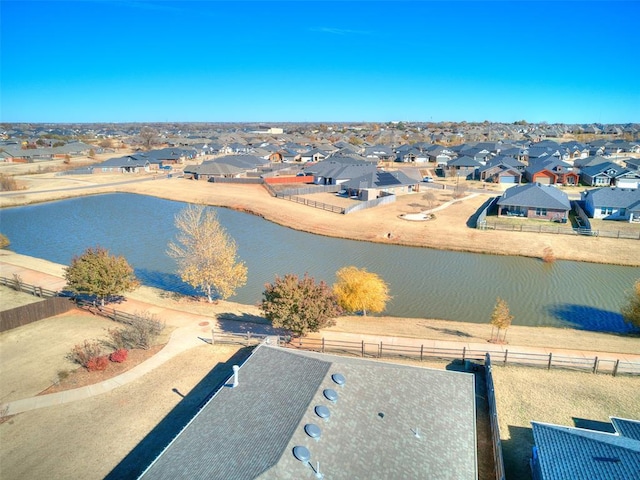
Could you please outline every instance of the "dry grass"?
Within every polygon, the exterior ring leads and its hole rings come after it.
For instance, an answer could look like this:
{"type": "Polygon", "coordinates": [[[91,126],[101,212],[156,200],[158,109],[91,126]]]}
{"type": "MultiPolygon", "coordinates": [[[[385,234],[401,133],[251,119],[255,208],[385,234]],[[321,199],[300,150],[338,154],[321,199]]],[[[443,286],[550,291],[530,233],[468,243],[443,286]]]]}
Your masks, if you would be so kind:
{"type": "MultiPolygon", "coordinates": [[[[486,343],[491,337],[491,328],[490,323],[482,324],[430,319],[349,316],[338,318],[335,326],[321,331],[321,335],[342,332],[387,336],[479,343],[486,343]]],[[[565,328],[512,326],[507,331],[507,345],[523,346],[621,353],[640,354],[640,341],[638,337],[583,331],[565,328]]]]}
{"type": "Polygon", "coordinates": [[[205,345],[191,349],[172,359],[140,379],[110,392],[82,401],[30,411],[12,417],[0,426],[0,463],[3,479],[49,478],[57,479],[70,478],[103,479],[125,458],[127,459],[110,478],[136,478],[140,471],[179,430],[194,413],[199,405],[231,372],[230,358],[236,356],[233,361],[237,363],[243,351],[235,346],[215,346],[205,345]]]}
{"type": "Polygon", "coordinates": [[[640,377],[617,377],[559,370],[548,370],[509,366],[493,368],[494,380],[498,413],[507,478],[520,479],[531,479],[528,462],[533,444],[533,438],[530,421],[536,421],[576,427],[576,421],[585,420],[600,422],[609,422],[609,416],[617,416],[625,418],[640,419],[640,404],[636,396],[640,389],[640,377]]]}

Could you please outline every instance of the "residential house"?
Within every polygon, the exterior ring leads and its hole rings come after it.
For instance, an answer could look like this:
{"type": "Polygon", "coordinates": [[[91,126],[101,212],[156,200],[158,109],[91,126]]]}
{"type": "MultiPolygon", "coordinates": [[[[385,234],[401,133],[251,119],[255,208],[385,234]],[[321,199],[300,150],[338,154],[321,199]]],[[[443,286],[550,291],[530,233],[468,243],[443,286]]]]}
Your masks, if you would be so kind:
{"type": "Polygon", "coordinates": [[[375,164],[370,162],[357,162],[347,157],[333,157],[327,160],[304,168],[304,173],[313,176],[313,183],[319,185],[340,185],[347,181],[375,172],[377,168],[375,164]]]}
{"type": "Polygon", "coordinates": [[[478,176],[481,181],[494,183],[511,184],[515,183],[520,184],[522,180],[522,173],[518,168],[506,163],[502,161],[497,162],[493,161],[491,163],[478,169],[478,176]]]}
{"type": "Polygon", "coordinates": [[[317,148],[313,148],[305,152],[300,155],[300,161],[305,163],[308,162],[319,162],[327,158],[328,153],[324,151],[317,148]]]}
{"type": "Polygon", "coordinates": [[[263,344],[254,349],[250,356],[201,407],[194,407],[193,417],[180,432],[143,471],[139,478],[143,480],[190,478],[275,480],[324,478],[336,480],[409,478],[413,480],[443,478],[474,480],[478,479],[474,379],[473,374],[380,362],[365,359],[291,350],[263,344]]]}
{"type": "Polygon", "coordinates": [[[151,172],[151,165],[148,157],[140,155],[130,155],[116,158],[112,158],[91,167],[89,167],[93,173],[146,173],[151,172]]]}
{"type": "Polygon", "coordinates": [[[199,165],[185,167],[184,170],[185,177],[200,180],[211,180],[217,177],[222,178],[233,178],[248,177],[252,172],[256,177],[260,168],[269,164],[268,160],[252,155],[228,155],[204,162],[199,165]]]}
{"type": "Polygon", "coordinates": [[[638,479],[640,472],[640,421],[636,420],[611,417],[613,433],[581,428],[563,426],[531,421],[534,443],[531,465],[533,480],[607,480],[638,479]]]}
{"type": "Polygon", "coordinates": [[[398,154],[397,160],[404,163],[424,163],[429,161],[429,156],[417,148],[413,147],[409,149],[398,154]]]}
{"type": "Polygon", "coordinates": [[[572,166],[556,157],[552,156],[547,156],[534,161],[530,161],[528,166],[525,169],[525,177],[529,182],[554,185],[554,184],[565,185],[578,185],[580,177],[578,173],[574,171],[572,166]]]}
{"type": "Polygon", "coordinates": [[[552,221],[564,223],[567,221],[569,212],[571,208],[570,202],[567,195],[556,187],[552,185],[547,185],[536,183],[532,183],[511,187],[506,190],[498,201],[498,216],[520,217],[524,217],[532,219],[544,219],[552,221]]]}
{"type": "Polygon", "coordinates": [[[482,167],[482,164],[470,157],[466,156],[462,156],[451,160],[447,163],[445,168],[446,176],[452,176],[459,177],[463,179],[471,180],[475,179],[478,169],[482,167]]]}
{"type": "Polygon", "coordinates": [[[366,159],[388,162],[395,161],[396,155],[391,147],[386,145],[373,145],[375,146],[366,147],[363,155],[366,159]]]}
{"type": "Polygon", "coordinates": [[[586,213],[590,217],[595,219],[616,220],[625,220],[631,222],[640,222],[640,189],[637,188],[631,189],[615,187],[604,187],[585,191],[581,194],[581,198],[584,203],[586,213]]]}
{"type": "Polygon", "coordinates": [[[583,184],[589,186],[610,186],[615,185],[620,187],[633,188],[637,188],[640,180],[640,176],[638,172],[631,171],[613,162],[608,162],[582,168],[580,169],[580,179],[583,184]]]}
{"type": "Polygon", "coordinates": [[[410,193],[417,191],[418,187],[419,181],[406,175],[403,171],[382,171],[377,169],[361,176],[353,178],[343,183],[342,186],[349,192],[350,196],[356,196],[361,200],[366,201],[389,195],[398,195],[410,193]]]}

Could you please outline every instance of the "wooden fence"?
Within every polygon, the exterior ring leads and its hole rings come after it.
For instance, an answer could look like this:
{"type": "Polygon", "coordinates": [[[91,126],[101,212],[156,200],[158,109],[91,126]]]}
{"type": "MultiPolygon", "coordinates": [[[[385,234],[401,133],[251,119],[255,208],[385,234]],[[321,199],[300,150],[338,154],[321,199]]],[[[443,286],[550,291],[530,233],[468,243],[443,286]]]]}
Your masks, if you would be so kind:
{"type": "Polygon", "coordinates": [[[491,355],[487,353],[484,360],[487,398],[490,420],[491,434],[493,449],[494,464],[495,466],[496,480],[505,480],[506,476],[504,466],[499,425],[496,403],[495,390],[492,375],[491,355]]]}
{"type": "Polygon", "coordinates": [[[284,346],[290,348],[315,351],[325,353],[333,353],[360,356],[366,358],[398,358],[421,361],[429,359],[471,361],[484,362],[486,355],[490,353],[494,364],[505,365],[509,364],[549,369],[556,368],[595,373],[609,373],[615,376],[620,374],[633,375],[640,375],[640,362],[633,362],[617,359],[603,359],[596,357],[580,357],[555,354],[529,353],[506,350],[504,351],[472,350],[465,347],[455,348],[443,348],[420,345],[403,345],[366,342],[358,342],[328,339],[323,337],[318,339],[310,338],[299,338],[289,341],[281,338],[280,343],[284,346]]]}
{"type": "Polygon", "coordinates": [[[493,222],[485,222],[481,229],[488,229],[508,231],[539,233],[548,233],[555,234],[576,235],[595,236],[611,238],[640,240],[640,229],[636,232],[632,231],[612,230],[596,230],[585,228],[571,228],[565,225],[555,225],[552,223],[546,224],[538,223],[534,224],[520,223],[502,223],[495,221],[493,222]]]}
{"type": "Polygon", "coordinates": [[[76,307],[70,299],[61,297],[49,297],[39,301],[0,312],[0,332],[6,331],[44,319],[65,313],[76,307]]]}

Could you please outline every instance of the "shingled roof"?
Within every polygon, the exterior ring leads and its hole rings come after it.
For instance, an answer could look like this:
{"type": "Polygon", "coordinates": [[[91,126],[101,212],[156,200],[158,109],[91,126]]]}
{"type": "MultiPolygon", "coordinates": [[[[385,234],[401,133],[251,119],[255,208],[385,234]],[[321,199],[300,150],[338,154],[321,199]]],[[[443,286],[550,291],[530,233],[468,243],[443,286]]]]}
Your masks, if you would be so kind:
{"type": "Polygon", "coordinates": [[[237,387],[223,386],[143,474],[142,479],[206,478],[219,479],[290,479],[313,478],[318,461],[325,478],[338,479],[371,478],[442,478],[477,479],[474,378],[471,374],[384,363],[369,360],[294,351],[261,344],[241,367],[237,387]],[[310,454],[309,462],[300,461],[293,453],[294,447],[304,446],[310,454]],[[331,416],[325,420],[315,412],[318,405],[327,408],[331,416]],[[314,425],[320,436],[313,439],[305,430],[306,425],[314,425]],[[331,402],[327,390],[332,390],[337,398],[331,402]],[[341,374],[345,382],[341,385],[335,374],[341,374]]]}
{"type": "Polygon", "coordinates": [[[614,434],[585,429],[532,422],[533,432],[536,448],[533,463],[535,480],[559,480],[563,479],[582,480],[605,480],[638,478],[640,470],[640,441],[637,436],[640,431],[640,422],[635,420],[619,419],[611,419],[617,433],[614,434]]]}
{"type": "Polygon", "coordinates": [[[571,208],[569,200],[566,194],[552,185],[543,185],[536,183],[522,185],[513,187],[506,190],[498,202],[498,205],[527,207],[532,208],[543,208],[561,210],[570,210],[571,208]]]}

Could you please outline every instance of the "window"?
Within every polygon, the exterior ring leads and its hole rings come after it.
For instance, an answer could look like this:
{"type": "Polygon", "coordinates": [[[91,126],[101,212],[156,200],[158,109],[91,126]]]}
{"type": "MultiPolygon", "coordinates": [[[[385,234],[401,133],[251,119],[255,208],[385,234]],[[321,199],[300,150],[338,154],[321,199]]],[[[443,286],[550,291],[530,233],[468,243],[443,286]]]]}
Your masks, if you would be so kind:
{"type": "Polygon", "coordinates": [[[626,210],[625,208],[621,208],[619,211],[619,216],[623,216],[622,217],[626,216],[626,210]]]}
{"type": "Polygon", "coordinates": [[[600,213],[603,215],[607,214],[606,213],[606,207],[602,207],[600,213]]]}
{"type": "Polygon", "coordinates": [[[536,216],[546,216],[547,214],[547,209],[545,208],[536,208],[536,216]]]}

